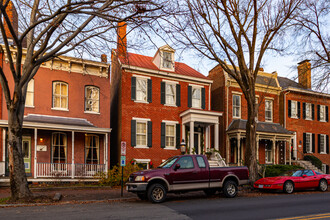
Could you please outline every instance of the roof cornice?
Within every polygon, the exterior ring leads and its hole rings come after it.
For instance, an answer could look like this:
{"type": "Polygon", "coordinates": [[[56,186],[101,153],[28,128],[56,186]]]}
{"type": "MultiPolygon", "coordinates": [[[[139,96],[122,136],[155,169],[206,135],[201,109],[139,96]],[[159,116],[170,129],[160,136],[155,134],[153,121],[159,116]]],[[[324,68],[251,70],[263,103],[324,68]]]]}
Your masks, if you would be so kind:
{"type": "Polygon", "coordinates": [[[297,88],[293,87],[287,87],[286,89],[282,90],[283,92],[290,91],[298,92],[303,93],[310,94],[314,95],[321,96],[325,97],[330,98],[330,94],[313,91],[310,91],[297,88]]]}

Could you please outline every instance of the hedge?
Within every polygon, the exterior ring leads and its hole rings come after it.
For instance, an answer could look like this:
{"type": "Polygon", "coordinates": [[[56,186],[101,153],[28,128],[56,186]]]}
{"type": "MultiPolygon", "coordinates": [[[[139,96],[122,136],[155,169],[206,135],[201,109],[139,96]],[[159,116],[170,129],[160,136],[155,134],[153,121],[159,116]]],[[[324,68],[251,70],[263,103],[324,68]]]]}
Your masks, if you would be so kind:
{"type": "Polygon", "coordinates": [[[287,171],[294,170],[303,169],[302,167],[294,165],[268,165],[270,166],[266,166],[265,177],[273,177],[278,176],[287,171]]]}

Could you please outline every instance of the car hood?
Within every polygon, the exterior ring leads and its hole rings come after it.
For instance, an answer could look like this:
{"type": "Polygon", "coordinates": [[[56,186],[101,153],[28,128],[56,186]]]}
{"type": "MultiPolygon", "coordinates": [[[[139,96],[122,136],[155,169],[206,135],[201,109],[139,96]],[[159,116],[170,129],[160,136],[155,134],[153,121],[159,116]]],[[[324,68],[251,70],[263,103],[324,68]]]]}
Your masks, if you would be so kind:
{"type": "Polygon", "coordinates": [[[132,175],[137,176],[153,176],[151,175],[158,173],[156,174],[160,174],[165,172],[169,169],[158,168],[154,169],[144,170],[132,173],[132,175]]]}
{"type": "Polygon", "coordinates": [[[254,183],[257,184],[267,184],[276,183],[280,183],[284,181],[284,180],[288,178],[286,177],[279,176],[277,177],[269,177],[260,179],[254,183]]]}

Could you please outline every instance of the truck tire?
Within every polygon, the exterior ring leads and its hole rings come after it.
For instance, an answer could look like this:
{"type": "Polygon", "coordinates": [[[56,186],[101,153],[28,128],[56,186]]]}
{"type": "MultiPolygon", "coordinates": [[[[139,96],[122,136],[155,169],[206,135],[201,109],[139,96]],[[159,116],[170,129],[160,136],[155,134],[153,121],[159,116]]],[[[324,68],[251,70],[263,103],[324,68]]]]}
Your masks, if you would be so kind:
{"type": "Polygon", "coordinates": [[[154,184],[153,184],[148,188],[148,192],[147,195],[150,202],[155,203],[161,203],[165,201],[167,192],[165,187],[162,184],[156,183],[154,184]]]}
{"type": "Polygon", "coordinates": [[[147,200],[147,195],[144,191],[144,193],[137,193],[138,198],[142,200],[147,200]]]}
{"type": "Polygon", "coordinates": [[[223,190],[224,195],[228,198],[233,198],[237,195],[238,191],[238,188],[236,182],[232,181],[233,180],[229,180],[227,181],[226,181],[224,185],[223,190]]]}
{"type": "Polygon", "coordinates": [[[203,190],[206,195],[209,196],[215,195],[217,191],[216,189],[206,189],[204,190],[203,190]]]}
{"type": "Polygon", "coordinates": [[[326,180],[325,179],[321,179],[319,183],[319,185],[318,189],[323,192],[327,191],[328,189],[328,185],[326,180]]]}
{"type": "Polygon", "coordinates": [[[289,194],[291,194],[294,190],[294,185],[292,181],[286,181],[283,186],[283,192],[289,194]]]}

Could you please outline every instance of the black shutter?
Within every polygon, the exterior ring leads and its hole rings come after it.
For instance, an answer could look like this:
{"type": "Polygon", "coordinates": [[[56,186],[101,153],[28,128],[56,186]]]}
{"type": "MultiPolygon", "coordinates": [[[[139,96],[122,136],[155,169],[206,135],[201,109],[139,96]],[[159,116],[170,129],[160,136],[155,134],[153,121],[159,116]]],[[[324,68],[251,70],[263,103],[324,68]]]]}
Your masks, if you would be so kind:
{"type": "Polygon", "coordinates": [[[317,120],[320,121],[320,105],[317,105],[317,120]]]}
{"type": "Polygon", "coordinates": [[[322,135],[318,134],[318,153],[322,152],[320,151],[320,147],[321,145],[320,146],[321,140],[321,136],[322,135]]]}
{"type": "Polygon", "coordinates": [[[176,124],[176,148],[179,149],[180,149],[180,139],[181,141],[180,136],[180,124],[176,124]]]}
{"type": "Polygon", "coordinates": [[[297,106],[298,112],[297,111],[297,116],[299,119],[301,114],[299,113],[301,113],[300,102],[297,102],[297,106]]]}
{"type": "Polygon", "coordinates": [[[326,165],[326,174],[329,174],[329,165],[326,165]]]}
{"type": "Polygon", "coordinates": [[[161,125],[161,148],[165,148],[165,138],[166,126],[164,122],[162,122],[161,125]]]}
{"type": "Polygon", "coordinates": [[[202,88],[201,92],[202,90],[202,98],[201,103],[202,101],[201,105],[201,108],[204,109],[205,109],[205,88],[202,88]]]}
{"type": "Polygon", "coordinates": [[[181,105],[181,88],[180,84],[176,84],[176,103],[177,107],[180,107],[181,105]]]}
{"type": "Polygon", "coordinates": [[[131,80],[131,100],[136,100],[136,77],[132,77],[131,80]]]}
{"type": "Polygon", "coordinates": [[[329,117],[328,112],[329,114],[328,110],[328,106],[326,106],[326,113],[325,111],[326,117],[326,121],[328,122],[329,121],[329,117]]]}
{"type": "Polygon", "coordinates": [[[312,153],[315,153],[315,134],[312,134],[312,153]]]}
{"type": "Polygon", "coordinates": [[[147,144],[150,149],[152,146],[152,122],[150,121],[148,121],[148,131],[147,144]]]}
{"type": "Polygon", "coordinates": [[[132,147],[136,146],[136,120],[131,120],[131,145],[132,147]]]}
{"type": "Polygon", "coordinates": [[[329,154],[329,135],[326,135],[326,153],[329,154]]]}
{"type": "Polygon", "coordinates": [[[148,79],[148,97],[147,98],[149,103],[152,103],[152,80],[150,79],[148,79]]]}
{"type": "Polygon", "coordinates": [[[306,133],[303,133],[303,153],[307,153],[306,140],[306,133]]]}
{"type": "Polygon", "coordinates": [[[315,113],[314,104],[311,105],[312,111],[312,120],[315,120],[315,113]]]}
{"type": "Polygon", "coordinates": [[[288,117],[291,118],[291,100],[288,100],[288,117]]]}
{"type": "Polygon", "coordinates": [[[165,84],[166,86],[165,82],[161,82],[161,104],[165,104],[165,84]]]}
{"type": "Polygon", "coordinates": [[[188,86],[188,107],[191,108],[192,106],[192,87],[190,86],[188,86]]]}
{"type": "Polygon", "coordinates": [[[306,103],[303,103],[303,119],[306,119],[306,103]]]}

